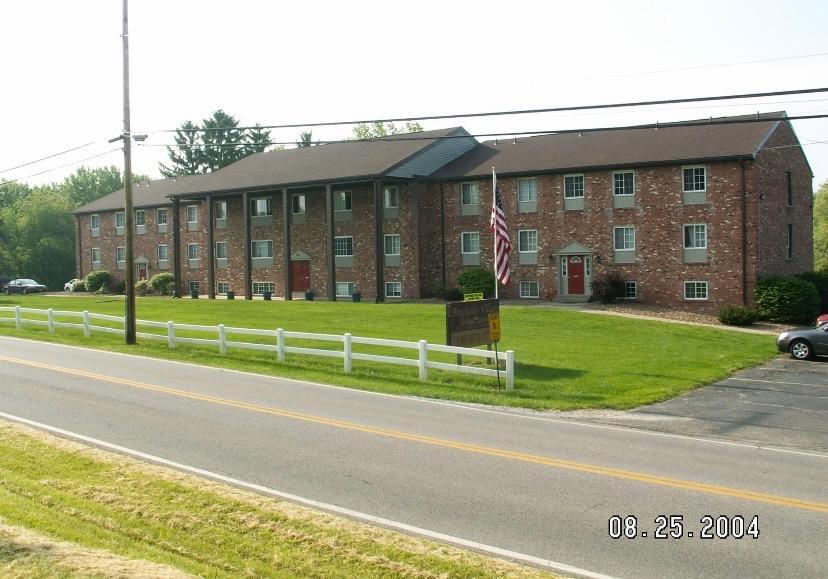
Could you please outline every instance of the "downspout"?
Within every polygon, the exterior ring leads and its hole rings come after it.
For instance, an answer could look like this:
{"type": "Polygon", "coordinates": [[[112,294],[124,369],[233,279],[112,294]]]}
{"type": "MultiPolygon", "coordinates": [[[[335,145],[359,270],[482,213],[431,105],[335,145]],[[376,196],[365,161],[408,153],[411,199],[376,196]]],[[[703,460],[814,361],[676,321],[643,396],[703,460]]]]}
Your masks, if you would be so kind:
{"type": "Polygon", "coordinates": [[[742,283],[743,305],[748,306],[749,299],[747,286],[748,248],[747,206],[746,170],[745,165],[745,160],[740,160],[741,172],[742,196],[741,201],[742,223],[742,283]]]}
{"type": "Polygon", "coordinates": [[[441,234],[441,271],[442,287],[447,288],[446,260],[445,237],[445,214],[444,191],[444,183],[440,182],[440,212],[441,234]]]}

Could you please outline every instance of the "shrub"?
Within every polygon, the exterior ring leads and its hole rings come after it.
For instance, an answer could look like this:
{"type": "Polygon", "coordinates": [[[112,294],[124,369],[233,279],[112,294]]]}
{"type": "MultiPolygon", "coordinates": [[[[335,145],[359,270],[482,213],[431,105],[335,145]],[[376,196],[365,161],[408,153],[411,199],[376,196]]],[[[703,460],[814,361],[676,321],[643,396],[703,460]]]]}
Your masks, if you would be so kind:
{"type": "Polygon", "coordinates": [[[828,311],[828,272],[818,271],[806,272],[795,276],[813,284],[817,289],[819,293],[821,303],[820,307],[822,312],[828,311]]]}
{"type": "Polygon", "coordinates": [[[154,275],[149,282],[149,285],[161,295],[167,295],[175,282],[175,278],[173,274],[168,272],[160,273],[154,275]]]}
{"type": "Polygon", "coordinates": [[[611,303],[621,298],[625,295],[625,281],[620,272],[614,271],[610,271],[603,275],[597,277],[591,282],[592,292],[592,299],[605,303],[611,303]]]}
{"type": "Polygon", "coordinates": [[[116,279],[112,279],[108,286],[108,292],[114,294],[124,294],[126,285],[125,281],[116,279]]]}
{"type": "Polygon", "coordinates": [[[736,305],[728,305],[718,309],[718,318],[720,322],[727,325],[740,326],[749,326],[756,322],[758,318],[758,313],[755,309],[736,305]]]}
{"type": "Polygon", "coordinates": [[[483,293],[485,297],[490,297],[494,294],[495,288],[495,278],[493,272],[487,269],[481,268],[476,268],[464,272],[459,278],[459,282],[462,287],[464,293],[483,293]]]}
{"type": "Polygon", "coordinates": [[[775,276],[761,280],[757,283],[754,293],[760,316],[771,321],[789,323],[811,324],[819,313],[820,305],[820,298],[817,289],[812,283],[793,276],[775,276]]]}
{"type": "Polygon", "coordinates": [[[86,282],[83,280],[79,280],[72,284],[69,291],[74,292],[80,292],[87,291],[86,288],[86,282]]]}
{"type": "Polygon", "coordinates": [[[151,290],[151,287],[149,281],[145,279],[138,281],[135,285],[136,292],[143,296],[147,294],[147,292],[151,290]]]}
{"type": "Polygon", "coordinates": [[[102,270],[93,271],[88,274],[86,278],[86,287],[88,292],[101,292],[112,282],[112,275],[108,271],[102,270]]]}

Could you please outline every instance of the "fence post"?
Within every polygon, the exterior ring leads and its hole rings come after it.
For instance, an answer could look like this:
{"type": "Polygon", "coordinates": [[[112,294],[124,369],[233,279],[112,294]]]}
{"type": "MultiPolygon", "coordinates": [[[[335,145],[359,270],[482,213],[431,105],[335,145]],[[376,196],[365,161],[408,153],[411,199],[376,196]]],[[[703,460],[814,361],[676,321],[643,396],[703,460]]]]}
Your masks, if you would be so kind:
{"type": "Polygon", "coordinates": [[[48,333],[53,334],[54,332],[54,316],[53,309],[48,307],[47,314],[48,333]]]}
{"type": "Polygon", "coordinates": [[[168,349],[175,349],[175,330],[173,321],[167,321],[167,329],[168,349]]]}
{"type": "Polygon", "coordinates": [[[22,325],[22,319],[20,310],[20,306],[15,306],[15,319],[16,329],[21,329],[22,325]]]}
{"type": "Polygon", "coordinates": [[[419,378],[422,382],[427,380],[427,344],[426,340],[420,340],[418,343],[419,358],[418,359],[419,374],[419,378]]]}
{"type": "Polygon", "coordinates": [[[352,369],[352,335],[349,333],[344,333],[344,369],[345,373],[351,373],[352,369]]]}
{"type": "Polygon", "coordinates": [[[283,362],[285,361],[285,343],[284,330],[281,328],[277,328],[277,343],[278,361],[283,362]]]}
{"type": "Polygon", "coordinates": [[[510,350],[506,350],[506,390],[514,390],[514,385],[515,371],[514,364],[515,360],[514,351],[510,350]]]}
{"type": "Polygon", "coordinates": [[[222,324],[218,324],[219,346],[219,350],[220,354],[224,355],[227,351],[226,341],[225,326],[222,324]]]}
{"type": "Polygon", "coordinates": [[[91,332],[90,327],[90,323],[89,312],[85,309],[82,314],[83,314],[83,329],[84,337],[86,338],[90,337],[91,332]]]}

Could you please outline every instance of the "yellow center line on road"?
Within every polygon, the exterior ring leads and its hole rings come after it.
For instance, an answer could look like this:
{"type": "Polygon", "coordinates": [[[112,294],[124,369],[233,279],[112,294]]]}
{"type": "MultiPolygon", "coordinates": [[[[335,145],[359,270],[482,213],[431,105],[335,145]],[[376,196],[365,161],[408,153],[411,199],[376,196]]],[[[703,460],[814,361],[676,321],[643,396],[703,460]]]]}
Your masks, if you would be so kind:
{"type": "Polygon", "coordinates": [[[818,512],[828,513],[828,504],[698,482],[647,474],[508,450],[382,428],[368,426],[358,423],[308,414],[191,392],[175,388],[156,385],[16,358],[0,356],[0,360],[8,362],[130,387],[272,415],[395,439],[408,441],[483,455],[542,465],[549,467],[598,475],[703,493],[730,497],[780,506],[818,512]]]}

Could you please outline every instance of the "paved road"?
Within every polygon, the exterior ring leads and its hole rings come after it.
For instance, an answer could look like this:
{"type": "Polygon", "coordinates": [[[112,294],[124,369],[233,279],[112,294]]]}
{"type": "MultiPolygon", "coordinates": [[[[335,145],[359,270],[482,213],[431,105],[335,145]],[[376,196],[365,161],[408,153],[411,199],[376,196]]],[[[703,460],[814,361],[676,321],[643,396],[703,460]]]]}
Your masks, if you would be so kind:
{"type": "Polygon", "coordinates": [[[828,487],[828,455],[770,449],[496,411],[368,393],[69,347],[0,338],[0,412],[15,415],[254,483],[396,521],[610,575],[630,577],[781,577],[824,577],[828,568],[828,487]],[[699,539],[704,514],[759,517],[760,538],[699,539]],[[608,518],[615,515],[636,515],[646,538],[612,540],[607,535],[608,518]],[[655,519],[659,514],[684,516],[685,536],[677,540],[655,540],[655,519]]]}

